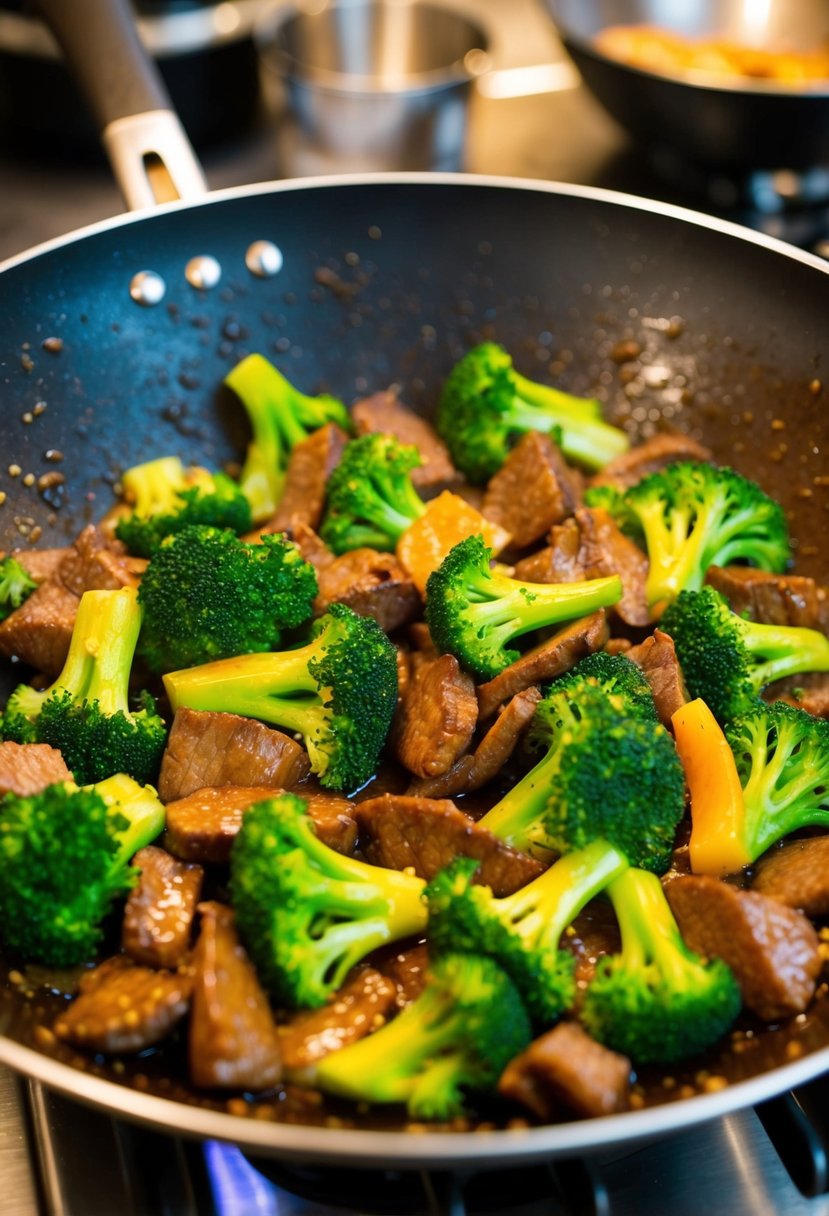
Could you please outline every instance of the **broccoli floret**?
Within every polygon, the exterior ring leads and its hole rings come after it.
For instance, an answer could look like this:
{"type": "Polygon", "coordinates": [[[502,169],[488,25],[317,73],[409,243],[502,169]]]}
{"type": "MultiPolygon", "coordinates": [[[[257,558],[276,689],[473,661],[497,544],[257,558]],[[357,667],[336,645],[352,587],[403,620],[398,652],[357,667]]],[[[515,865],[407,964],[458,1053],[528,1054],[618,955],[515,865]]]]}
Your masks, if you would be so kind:
{"type": "Polygon", "coordinates": [[[351,968],[377,947],[424,931],[428,910],[422,896],[425,881],[409,874],[372,865],[338,853],[318,839],[304,800],[291,794],[286,794],[257,803],[246,815],[232,848],[230,889],[239,929],[262,981],[280,1005],[291,1008],[320,1006],[340,987],[351,968]]]}
{"type": "Polygon", "coordinates": [[[25,961],[55,966],[70,966],[91,960],[102,935],[102,924],[114,899],[132,889],[139,873],[128,864],[135,853],[163,831],[165,813],[153,787],[141,785],[124,774],[118,774],[84,789],[67,782],[56,784],[30,796],[6,795],[0,802],[0,936],[6,948],[25,961]]]}
{"type": "Polygon", "coordinates": [[[641,531],[649,561],[646,595],[649,606],[656,616],[683,590],[700,590],[709,566],[745,561],[764,570],[781,573],[792,558],[784,510],[755,484],[729,468],[720,468],[704,463],[678,462],[645,478],[619,496],[616,506],[601,492],[588,491],[585,499],[591,505],[600,500],[629,531],[631,515],[641,531]]]}
{"type": "Polygon", "coordinates": [[[240,488],[249,501],[255,522],[266,520],[274,513],[282,495],[289,452],[313,431],[332,421],[350,432],[352,428],[348,412],[343,402],[329,395],[308,396],[300,392],[264,356],[253,354],[241,360],[223,381],[240,398],[251,424],[253,435],[240,476],[240,488]]]}
{"type": "Polygon", "coordinates": [[[622,953],[602,958],[586,994],[581,1016],[589,1032],[602,1043],[630,1057],[636,1063],[668,1063],[695,1054],[720,1038],[735,1020],[741,1006],[740,989],[729,967],[720,960],[705,961],[685,946],[658,879],[654,874],[632,868],[613,880],[607,888],[622,934],[622,953]]]}
{"type": "Polygon", "coordinates": [[[684,772],[671,737],[658,722],[625,713],[623,700],[583,681],[574,697],[554,686],[536,708],[533,727],[539,741],[548,740],[547,751],[537,763],[478,823],[515,847],[529,852],[580,849],[600,838],[616,847],[631,864],[661,874],[669,865],[677,826],[684,812],[684,772]]]}
{"type": "Polygon", "coordinates": [[[355,790],[373,774],[392,720],[397,698],[397,666],[395,649],[374,619],[359,616],[343,604],[332,604],[327,613],[315,622],[310,642],[300,648],[276,653],[237,656],[164,676],[164,681],[173,709],[183,705],[196,709],[229,712],[257,718],[301,735],[308,751],[312,769],[325,787],[355,790]]]}
{"type": "Polygon", "coordinates": [[[372,433],[353,440],[346,445],[339,463],[330,476],[327,486],[327,506],[321,529],[322,537],[337,555],[363,546],[381,550],[393,550],[399,537],[425,510],[425,505],[412,484],[410,471],[422,463],[416,447],[402,443],[391,435],[372,433]]]}
{"type": "Polygon", "coordinates": [[[465,1091],[486,1092],[494,1089],[506,1065],[530,1044],[530,1023],[518,992],[507,975],[491,959],[455,953],[442,956],[431,964],[424,990],[393,1021],[360,1041],[326,1055],[320,1062],[306,1071],[303,1081],[326,1092],[358,1102],[405,1103],[411,1118],[444,1120],[463,1113],[465,1091]]]}
{"type": "MultiPolygon", "coordinates": [[[[554,681],[549,690],[557,695],[565,693],[570,703],[577,703],[585,683],[600,689],[607,695],[618,699],[618,708],[628,716],[656,721],[658,714],[651,687],[639,666],[622,654],[610,654],[604,651],[597,651],[583,658],[570,672],[554,681]]],[[[535,729],[532,738],[535,743],[543,743],[546,747],[549,737],[545,725],[547,716],[543,713],[535,721],[535,729]]]]}
{"type": "Polygon", "coordinates": [[[250,505],[238,485],[228,476],[198,468],[185,469],[178,457],[165,457],[130,468],[123,474],[121,480],[125,496],[133,507],[133,512],[118,519],[115,530],[118,537],[132,553],[149,558],[164,538],[190,525],[203,525],[227,528],[240,535],[253,527],[250,505]]]}
{"type": "Polygon", "coordinates": [[[519,581],[489,568],[492,552],[478,533],[467,538],[452,548],[438,569],[429,576],[426,592],[426,619],[437,647],[453,654],[471,671],[483,679],[490,679],[520,657],[519,651],[507,648],[512,639],[534,630],[591,613],[618,601],[623,591],[618,575],[569,583],[539,584],[519,581]]]}
{"type": "Polygon", "coordinates": [[[142,692],[138,711],[129,710],[129,679],[142,616],[135,589],[127,589],[87,591],[80,599],[66,663],[54,684],[41,692],[22,685],[10,697],[4,717],[4,736],[19,742],[41,742],[58,748],[78,783],[98,782],[115,773],[127,773],[142,783],[155,778],[166,741],[166,725],[156,711],[154,698],[142,692]]]}
{"type": "Polygon", "coordinates": [[[597,469],[629,448],[627,434],[603,421],[600,403],[594,399],[578,398],[555,388],[537,383],[518,374],[506,350],[494,343],[484,343],[470,350],[449,373],[440,398],[436,420],[437,429],[449,448],[455,465],[474,483],[484,483],[501,467],[515,441],[526,432],[534,430],[555,435],[565,455],[591,469],[597,469]]]}
{"type": "Polygon", "coordinates": [[[4,621],[10,614],[20,606],[37,587],[37,583],[30,576],[21,563],[10,554],[0,560],[0,622],[4,621]]]}
{"type": "Polygon", "coordinates": [[[493,958],[511,976],[534,1022],[543,1027],[551,1025],[572,1005],[576,994],[574,954],[558,947],[562,934],[581,909],[629,865],[624,856],[605,841],[598,840],[584,848],[566,854],[540,876],[512,895],[496,899],[489,887],[472,883],[472,878],[480,863],[468,858],[458,858],[432,880],[425,890],[429,908],[429,945],[433,955],[454,950],[493,958]]]}
{"type": "Polygon", "coordinates": [[[227,530],[201,526],[189,526],[165,540],[154,553],[140,582],[139,599],[145,614],[138,650],[153,672],[159,673],[231,656],[268,650],[279,644],[285,631],[309,621],[318,587],[315,569],[303,558],[297,547],[280,534],[263,535],[260,543],[248,544],[227,530]]]}
{"type": "Polygon", "coordinates": [[[829,638],[819,631],[802,627],[765,624],[747,620],[732,611],[724,597],[713,588],[705,587],[698,591],[683,591],[663,615],[661,628],[671,636],[691,696],[705,701],[719,722],[724,722],[752,708],[766,684],[786,676],[807,672],[829,670],[829,638]]]}

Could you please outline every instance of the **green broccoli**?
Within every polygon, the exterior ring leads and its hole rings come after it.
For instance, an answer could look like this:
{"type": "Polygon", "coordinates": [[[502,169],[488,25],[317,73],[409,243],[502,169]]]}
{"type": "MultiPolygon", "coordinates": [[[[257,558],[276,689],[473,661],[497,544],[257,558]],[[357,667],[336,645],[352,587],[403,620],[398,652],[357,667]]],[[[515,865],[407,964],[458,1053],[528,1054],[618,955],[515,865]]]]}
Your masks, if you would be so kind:
{"type": "Polygon", "coordinates": [[[139,587],[139,600],[145,613],[138,651],[153,672],[160,673],[238,654],[266,651],[279,644],[285,631],[309,621],[318,587],[315,570],[282,534],[263,535],[259,543],[248,544],[226,529],[190,525],[164,540],[151,558],[139,587]]]}
{"type": "Polygon", "coordinates": [[[36,588],[37,584],[18,560],[10,554],[0,559],[0,623],[4,620],[25,601],[36,588]]]}
{"type": "Polygon", "coordinates": [[[422,463],[417,447],[402,443],[391,435],[372,433],[353,440],[346,445],[339,463],[330,476],[327,487],[327,505],[320,532],[323,539],[338,555],[361,546],[381,550],[393,550],[399,537],[425,510],[425,505],[412,484],[410,472],[422,463]]]}
{"type": "Polygon", "coordinates": [[[4,947],[24,961],[63,967],[87,962],[93,957],[103,933],[102,925],[114,899],[130,890],[139,875],[128,863],[138,850],[156,838],[164,828],[165,811],[152,786],[142,786],[124,774],[118,774],[84,789],[67,782],[53,785],[28,797],[8,794],[0,802],[0,934],[4,947]]]}
{"type": "Polygon", "coordinates": [[[313,431],[332,421],[348,431],[352,429],[348,412],[343,402],[329,395],[308,396],[300,392],[261,354],[251,354],[240,361],[226,377],[224,383],[240,398],[250,421],[253,433],[240,478],[241,490],[249,501],[255,522],[261,522],[273,515],[281,498],[290,451],[313,431]]]}
{"type": "Polygon", "coordinates": [[[332,1052],[305,1071],[302,1081],[326,1092],[358,1102],[405,1103],[410,1118],[444,1120],[463,1113],[465,1091],[484,1092],[493,1091],[506,1065],[530,1044],[530,1024],[520,997],[507,975],[490,959],[456,953],[445,955],[431,964],[423,992],[389,1023],[358,1042],[332,1052]]]}
{"type": "Polygon", "coordinates": [[[206,525],[230,529],[239,535],[252,528],[250,504],[238,485],[228,476],[198,468],[185,469],[178,457],[164,457],[128,469],[121,478],[124,493],[133,508],[130,514],[122,516],[116,522],[115,533],[131,553],[149,558],[164,538],[190,525],[206,525]]]}
{"type": "Polygon", "coordinates": [[[517,372],[507,351],[495,343],[484,343],[473,348],[457,363],[448,376],[439,401],[436,419],[437,430],[449,448],[455,465],[474,483],[486,482],[503,464],[514,442],[529,430],[551,433],[556,437],[565,455],[591,469],[599,468],[629,448],[627,434],[603,421],[600,403],[594,399],[583,399],[526,378],[517,372]]]}
{"type": "Polygon", "coordinates": [[[631,515],[641,531],[649,561],[646,595],[649,606],[656,616],[683,590],[700,590],[709,566],[745,561],[770,572],[782,572],[792,558],[784,510],[755,484],[729,468],[718,468],[705,463],[679,462],[646,477],[619,496],[615,508],[603,492],[587,491],[586,503],[607,505],[622,527],[629,526],[631,515]]]}
{"type": "Polygon", "coordinates": [[[638,1064],[670,1062],[694,1055],[724,1035],[741,1009],[740,989],[729,967],[720,960],[706,961],[686,947],[656,875],[632,868],[614,879],[607,888],[623,936],[621,953],[600,959],[594,980],[588,986],[580,1016],[591,1035],[610,1048],[622,1052],[638,1064]]]}
{"type": "Polygon", "coordinates": [[[127,773],[142,783],[155,778],[166,741],[166,725],[156,711],[154,699],[146,692],[140,696],[141,708],[133,712],[128,705],[129,679],[142,616],[135,589],[127,587],[117,590],[88,591],[80,599],[66,663],[52,686],[39,692],[23,684],[9,697],[3,721],[4,737],[15,741],[47,743],[60,750],[75,779],[81,783],[96,782],[117,773],[127,773]]]}
{"type": "Polygon", "coordinates": [[[293,795],[286,794],[258,803],[247,812],[231,850],[230,889],[239,930],[263,983],[282,1007],[319,1007],[340,987],[351,968],[377,947],[424,931],[427,919],[423,880],[410,874],[371,865],[336,852],[318,839],[304,800],[293,795]]]}
{"type": "Polygon", "coordinates": [[[438,569],[429,576],[426,592],[426,618],[435,644],[443,650],[453,654],[471,671],[483,679],[490,679],[520,657],[519,651],[507,648],[511,640],[528,632],[585,615],[618,602],[623,592],[618,575],[569,583],[539,584],[520,581],[490,569],[492,553],[479,534],[468,537],[452,548],[438,569]]]}
{"type": "Polygon", "coordinates": [[[698,591],[683,591],[662,616],[661,628],[671,636],[691,697],[704,700],[720,723],[751,710],[765,685],[782,677],[807,672],[829,670],[829,638],[817,630],[800,627],[766,624],[749,621],[732,611],[724,597],[710,586],[698,591]]]}
{"type": "Polygon", "coordinates": [[[391,723],[397,699],[397,666],[395,649],[375,620],[359,616],[343,604],[332,604],[327,613],[314,623],[310,642],[300,648],[276,653],[239,656],[165,675],[164,682],[173,710],[182,705],[201,710],[224,711],[254,717],[302,735],[313,770],[325,787],[355,790],[372,776],[391,723]]]}
{"type": "MultiPolygon", "coordinates": [[[[584,657],[566,674],[556,679],[550,686],[550,691],[558,695],[565,692],[570,702],[577,702],[585,683],[599,688],[607,695],[618,699],[619,707],[626,715],[647,720],[658,721],[658,714],[651,687],[639,666],[623,654],[610,654],[605,651],[597,651],[584,657]]],[[[542,716],[536,720],[534,739],[546,746],[549,740],[542,716]]]]}

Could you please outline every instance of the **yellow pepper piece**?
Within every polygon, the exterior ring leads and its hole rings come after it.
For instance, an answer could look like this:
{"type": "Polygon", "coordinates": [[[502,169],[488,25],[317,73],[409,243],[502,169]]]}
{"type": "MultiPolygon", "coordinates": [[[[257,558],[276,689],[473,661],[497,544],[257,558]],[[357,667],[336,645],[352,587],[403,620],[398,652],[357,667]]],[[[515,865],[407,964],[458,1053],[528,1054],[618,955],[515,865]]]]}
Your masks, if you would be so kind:
{"type": "Polygon", "coordinates": [[[424,595],[429,574],[436,570],[453,547],[471,535],[482,534],[485,544],[498,554],[511,539],[510,533],[488,520],[475,508],[459,496],[449,491],[445,491],[427,503],[425,513],[411,524],[399,538],[396,553],[398,559],[415,584],[420,593],[424,595]]]}

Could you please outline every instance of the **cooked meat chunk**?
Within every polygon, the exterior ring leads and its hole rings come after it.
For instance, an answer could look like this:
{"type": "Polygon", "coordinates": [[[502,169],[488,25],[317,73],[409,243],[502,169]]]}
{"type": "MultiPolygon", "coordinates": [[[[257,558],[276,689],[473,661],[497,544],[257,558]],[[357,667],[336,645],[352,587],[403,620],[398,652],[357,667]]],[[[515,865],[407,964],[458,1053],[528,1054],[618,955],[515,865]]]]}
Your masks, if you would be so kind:
{"type": "MultiPolygon", "coordinates": [[[[204,788],[167,804],[165,845],[175,856],[189,861],[224,864],[228,862],[233,841],[240,828],[245,812],[254,804],[284,792],[277,788],[259,787],[225,786],[204,788]]],[[[357,831],[351,803],[345,798],[332,793],[311,790],[298,792],[307,798],[308,810],[320,838],[330,847],[344,853],[351,852],[356,842],[357,831]]]]}
{"type": "Polygon", "coordinates": [[[774,1021],[802,1012],[812,999],[821,965],[817,935],[811,923],[798,911],[755,891],[743,891],[710,876],[690,876],[676,879],[666,885],[666,895],[688,947],[704,956],[722,958],[732,969],[741,988],[744,1004],[763,1020],[774,1021]]]}
{"type": "Polygon", "coordinates": [[[587,578],[582,562],[580,529],[574,518],[570,518],[551,529],[549,546],[515,564],[514,576],[521,581],[545,583],[572,582],[587,578]]]}
{"type": "Polygon", "coordinates": [[[188,1044],[190,1079],[198,1088],[226,1088],[259,1092],[273,1088],[282,1078],[282,1059],[278,1033],[267,997],[260,986],[255,970],[238,938],[232,909],[216,902],[199,904],[200,930],[193,961],[194,980],[188,1044]]]}
{"type": "Polygon", "coordinates": [[[318,527],[324,511],[327,480],[339,462],[348,437],[336,423],[328,423],[297,444],[290,454],[283,491],[276,513],[258,532],[264,533],[285,531],[300,522],[314,529],[318,527]]]}
{"type": "Polygon", "coordinates": [[[787,841],[781,847],[773,849],[761,858],[755,869],[752,885],[753,890],[799,910],[809,917],[824,917],[829,915],[829,834],[787,841]]]}
{"type": "Polygon", "coordinates": [[[105,535],[100,529],[90,525],[84,529],[67,553],[58,570],[59,577],[66,589],[79,598],[87,590],[117,590],[125,586],[137,586],[142,572],[146,567],[146,560],[129,556],[124,546],[118,541],[105,535]]]}
{"type": "Polygon", "coordinates": [[[10,741],[0,742],[0,796],[9,793],[25,796],[36,793],[57,782],[72,780],[72,774],[65,764],[59,751],[46,744],[20,744],[10,741]]]}
{"type": "Polygon", "coordinates": [[[390,633],[411,621],[422,612],[422,600],[417,588],[393,554],[380,552],[369,548],[359,548],[337,557],[318,571],[319,591],[314,607],[316,614],[322,615],[333,602],[344,603],[359,615],[373,617],[385,632],[390,633]]]}
{"type": "Polygon", "coordinates": [[[401,795],[386,794],[358,804],[356,814],[366,856],[371,863],[401,870],[409,867],[421,877],[429,881],[458,855],[476,858],[482,863],[475,880],[490,887],[497,896],[511,894],[543,871],[542,864],[507,845],[455,807],[451,801],[401,795]]]}
{"type": "Polygon", "coordinates": [[[626,1057],[603,1046],[590,1037],[577,1022],[561,1023],[532,1043],[528,1049],[508,1065],[498,1084],[499,1093],[523,1104],[541,1119],[551,1120],[565,1108],[585,1117],[597,1117],[614,1114],[629,1109],[631,1063],[626,1057]]]}
{"type": "Polygon", "coordinates": [[[609,635],[605,611],[601,610],[569,624],[507,667],[491,680],[478,687],[478,699],[481,719],[485,720],[492,716],[506,700],[529,687],[552,679],[570,670],[579,660],[603,647],[609,635]]]}
{"type": "Polygon", "coordinates": [[[660,720],[666,727],[670,725],[672,714],[688,702],[688,695],[681,669],[676,655],[673,639],[657,628],[652,635],[639,644],[628,649],[624,654],[640,667],[651,688],[660,720]]]}
{"type": "Polygon", "coordinates": [[[313,565],[319,576],[322,571],[336,560],[335,555],[313,529],[303,522],[295,520],[289,530],[289,535],[306,561],[313,565]]]}
{"type": "Polygon", "coordinates": [[[478,708],[474,682],[461,668],[453,655],[443,655],[434,659],[420,662],[413,671],[396,716],[392,732],[392,747],[399,760],[415,776],[425,778],[436,777],[446,773],[469,746],[477,724],[478,708]]]}
{"type": "Polygon", "coordinates": [[[411,795],[430,798],[449,798],[480,789],[498,775],[514,751],[521,734],[532,718],[542,692],[536,687],[531,687],[513,697],[499,713],[473,753],[462,756],[444,775],[411,783],[407,792],[411,795]]]}
{"type": "Polygon", "coordinates": [[[771,701],[780,699],[817,717],[829,718],[829,673],[808,673],[774,682],[764,692],[764,699],[771,701]]]}
{"type": "Polygon", "coordinates": [[[822,612],[827,596],[826,589],[819,587],[812,578],[793,575],[778,575],[748,567],[734,566],[726,567],[710,566],[706,574],[706,582],[726,597],[733,611],[754,621],[770,624],[818,629],[822,629],[822,612]]]}
{"type": "Polygon", "coordinates": [[[550,437],[535,431],[528,431],[510,452],[504,464],[489,482],[483,502],[483,514],[512,535],[512,545],[519,549],[525,548],[544,536],[550,528],[572,514],[577,501],[578,487],[556,444],[550,437]]]}
{"type": "Polygon", "coordinates": [[[193,975],[139,966],[122,954],[104,962],[81,980],[79,996],[58,1017],[53,1028],[56,1037],[86,1051],[110,1054],[139,1052],[163,1039],[188,1011],[193,984],[193,975]]]}
{"type": "Polygon", "coordinates": [[[424,941],[400,951],[395,943],[390,952],[375,953],[375,963],[379,970],[396,985],[396,1002],[401,1008],[417,998],[424,989],[429,962],[428,948],[424,941]]]}
{"type": "Polygon", "coordinates": [[[234,714],[207,712],[181,708],[176,713],[161,766],[158,789],[162,801],[166,803],[182,798],[195,791],[209,786],[238,785],[291,789],[308,775],[310,767],[305,749],[287,735],[257,721],[234,714]]]}
{"type": "Polygon", "coordinates": [[[611,461],[591,479],[591,485],[612,485],[622,490],[635,484],[648,475],[678,461],[708,461],[712,457],[709,450],[687,435],[666,432],[657,434],[611,461]]]}
{"type": "Polygon", "coordinates": [[[182,962],[189,948],[191,931],[204,875],[201,866],[179,862],[162,848],[148,846],[138,851],[132,863],[141,871],[139,881],[127,899],[122,928],[122,946],[126,953],[137,963],[156,968],[174,968],[182,962]]]}
{"type": "Polygon", "coordinates": [[[648,560],[644,552],[625,535],[605,508],[577,508],[575,515],[581,538],[580,561],[584,569],[584,577],[588,579],[618,574],[621,579],[623,592],[621,600],[609,610],[628,625],[641,626],[648,624],[651,618],[646,595],[646,583],[648,572],[648,560]]]}
{"type": "Polygon", "coordinates": [[[372,968],[359,968],[326,1006],[314,1010],[302,1011],[292,1016],[279,1030],[280,1045],[286,1073],[290,1075],[310,1066],[326,1055],[359,1040],[379,1027],[396,1004],[397,989],[393,981],[372,968]]]}
{"type": "Polygon", "coordinates": [[[0,552],[0,557],[11,556],[22,566],[32,580],[39,584],[47,579],[56,575],[61,563],[68,552],[67,547],[44,549],[14,549],[8,554],[0,552]]]}
{"type": "Polygon", "coordinates": [[[422,464],[412,472],[412,481],[424,498],[428,498],[444,489],[456,486],[461,479],[450,458],[448,450],[429,423],[402,404],[392,391],[384,391],[355,403],[351,412],[358,434],[380,432],[393,435],[404,443],[414,445],[420,453],[422,464]]]}

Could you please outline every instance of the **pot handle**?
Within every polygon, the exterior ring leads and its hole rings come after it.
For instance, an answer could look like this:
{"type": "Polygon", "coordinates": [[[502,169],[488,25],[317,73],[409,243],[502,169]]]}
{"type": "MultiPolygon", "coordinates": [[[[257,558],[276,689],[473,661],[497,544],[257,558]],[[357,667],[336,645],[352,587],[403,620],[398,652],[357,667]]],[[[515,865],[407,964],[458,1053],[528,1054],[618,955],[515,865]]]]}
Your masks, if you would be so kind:
{"type": "Polygon", "coordinates": [[[37,10],[51,30],[99,128],[101,138],[128,209],[137,210],[177,199],[194,199],[207,192],[205,177],[173,106],[155,63],[150,59],[138,37],[129,0],[36,0],[37,10]]]}

